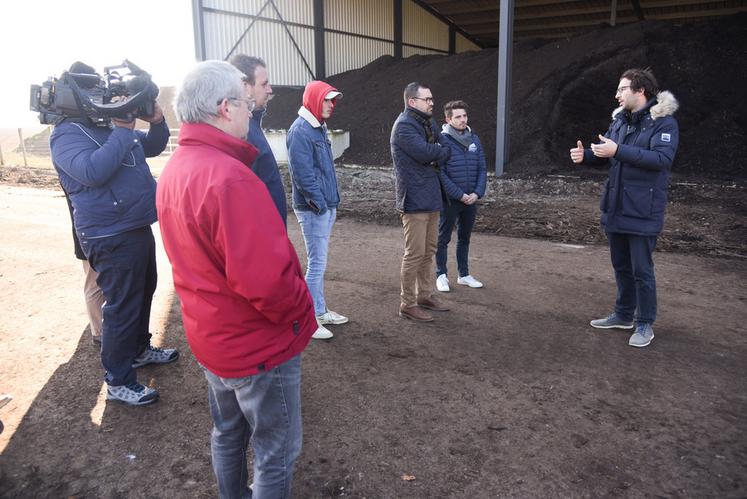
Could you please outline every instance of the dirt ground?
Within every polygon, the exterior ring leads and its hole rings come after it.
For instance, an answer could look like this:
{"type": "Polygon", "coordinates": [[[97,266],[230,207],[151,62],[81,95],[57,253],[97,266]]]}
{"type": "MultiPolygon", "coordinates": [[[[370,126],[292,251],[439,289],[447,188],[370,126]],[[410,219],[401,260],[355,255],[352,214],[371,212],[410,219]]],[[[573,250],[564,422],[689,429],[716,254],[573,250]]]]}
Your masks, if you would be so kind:
{"type": "MultiPolygon", "coordinates": [[[[495,200],[480,209],[517,209],[514,223],[498,222],[498,234],[538,236],[552,241],[480,233],[473,236],[471,271],[487,284],[481,291],[458,287],[445,297],[453,307],[433,324],[415,324],[398,318],[398,270],[402,247],[401,228],[369,221],[397,222],[379,195],[346,197],[332,240],[326,292],[332,308],[352,318],[350,324],[334,327],[334,340],[311,343],[303,356],[304,447],[295,474],[294,497],[417,498],[446,497],[746,497],[747,491],[747,338],[745,332],[747,291],[744,231],[744,193],[741,186],[683,186],[681,192],[702,191],[705,195],[678,203],[680,187],[675,187],[669,218],[686,218],[703,233],[689,250],[670,223],[656,258],[661,303],[654,342],[646,350],[627,347],[628,333],[592,331],[587,320],[608,312],[614,299],[614,282],[595,221],[598,180],[545,178],[492,185],[495,200]],[[547,199],[557,199],[554,218],[547,199]],[[549,238],[554,229],[568,234],[549,238]]],[[[215,497],[216,489],[210,466],[208,413],[204,380],[186,344],[167,259],[159,252],[159,284],[151,323],[155,344],[179,346],[183,354],[176,365],[142,368],[139,379],[160,389],[162,399],[152,407],[132,408],[105,402],[99,359],[85,328],[81,267],[73,257],[64,198],[58,190],[44,189],[46,174],[24,187],[5,170],[0,190],[0,226],[5,237],[0,250],[0,297],[3,307],[0,329],[0,393],[11,393],[15,399],[0,411],[5,430],[0,436],[0,497],[215,497]]],[[[342,182],[344,193],[354,182],[387,183],[386,172],[351,170],[342,182]]],[[[288,225],[293,243],[303,253],[298,227],[292,215],[288,225]]]]}
{"type": "MultiPolygon", "coordinates": [[[[486,196],[481,201],[474,230],[502,236],[536,238],[574,244],[606,244],[605,236],[599,227],[599,199],[606,174],[604,170],[576,168],[559,174],[489,176],[486,196]]],[[[674,175],[670,183],[665,229],[658,242],[657,250],[661,252],[680,252],[703,255],[747,258],[747,181],[704,178],[690,175],[674,175]]],[[[394,179],[391,167],[359,167],[338,165],[337,170],[342,202],[339,210],[340,216],[383,225],[399,226],[399,219],[394,209],[394,179]]],[[[28,168],[11,166],[0,168],[0,184],[58,189],[59,185],[55,171],[48,165],[28,168]]],[[[166,156],[148,160],[156,177],[165,164],[166,156]]],[[[290,185],[287,168],[281,165],[286,187],[290,185]]],[[[46,160],[39,158],[40,165],[46,160]]]]}

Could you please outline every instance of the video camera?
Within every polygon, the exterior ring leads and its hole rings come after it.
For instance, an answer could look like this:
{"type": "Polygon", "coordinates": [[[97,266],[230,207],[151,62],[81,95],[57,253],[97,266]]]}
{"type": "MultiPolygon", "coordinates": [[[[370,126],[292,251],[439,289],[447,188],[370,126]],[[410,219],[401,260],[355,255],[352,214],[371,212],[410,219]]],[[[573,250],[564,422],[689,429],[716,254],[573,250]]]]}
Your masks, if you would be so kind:
{"type": "Polygon", "coordinates": [[[108,126],[112,118],[124,121],[130,121],[141,116],[151,116],[154,112],[155,100],[159,92],[158,87],[152,82],[149,74],[128,60],[124,60],[121,65],[104,68],[105,74],[103,78],[88,66],[81,63],[74,64],[71,70],[77,66],[90,69],[90,72],[63,72],[59,79],[52,77],[40,85],[31,85],[30,100],[30,109],[39,113],[40,123],[54,125],[65,119],[101,126],[108,126]]]}

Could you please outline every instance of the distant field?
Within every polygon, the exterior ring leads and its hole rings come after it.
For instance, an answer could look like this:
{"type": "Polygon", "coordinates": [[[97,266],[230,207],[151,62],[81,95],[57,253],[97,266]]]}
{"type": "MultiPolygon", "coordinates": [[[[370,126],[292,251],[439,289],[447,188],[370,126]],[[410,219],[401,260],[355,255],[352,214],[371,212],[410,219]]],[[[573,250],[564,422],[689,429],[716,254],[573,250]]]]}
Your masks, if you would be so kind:
{"type": "MultiPolygon", "coordinates": [[[[22,152],[15,152],[20,142],[17,128],[0,128],[0,148],[3,160],[5,166],[24,166],[24,159],[22,152]]],[[[30,167],[51,169],[52,165],[50,157],[46,155],[36,155],[28,153],[26,156],[26,164],[30,167]]],[[[159,175],[170,155],[163,155],[156,158],[149,158],[148,163],[155,176],[159,175]]],[[[33,136],[45,130],[46,126],[40,126],[36,127],[28,127],[22,128],[22,134],[25,139],[33,136]]]]}
{"type": "MultiPolygon", "coordinates": [[[[0,146],[2,149],[4,155],[5,155],[15,149],[19,145],[18,128],[0,128],[0,146]]],[[[47,126],[38,126],[34,127],[26,127],[22,128],[22,133],[24,138],[30,137],[44,130],[47,126]]]]}
{"type": "MultiPolygon", "coordinates": [[[[53,168],[51,160],[49,156],[43,156],[27,155],[26,160],[28,166],[36,168],[47,168],[51,170],[53,168]]],[[[158,177],[169,158],[171,154],[164,154],[155,158],[148,158],[147,162],[154,176],[158,177]]],[[[5,166],[24,166],[23,154],[13,152],[7,153],[3,145],[3,157],[5,166]]]]}

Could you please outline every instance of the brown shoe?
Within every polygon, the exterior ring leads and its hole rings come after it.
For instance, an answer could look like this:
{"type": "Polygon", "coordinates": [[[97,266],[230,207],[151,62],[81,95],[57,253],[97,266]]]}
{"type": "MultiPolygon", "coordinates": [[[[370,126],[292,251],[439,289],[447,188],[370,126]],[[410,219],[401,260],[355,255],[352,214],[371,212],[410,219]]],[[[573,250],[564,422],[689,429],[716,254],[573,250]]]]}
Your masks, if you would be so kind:
{"type": "Polygon", "coordinates": [[[418,305],[408,307],[400,306],[399,316],[401,317],[420,322],[433,322],[433,317],[421,308],[418,305]]]}
{"type": "Polygon", "coordinates": [[[434,297],[430,297],[430,298],[423,300],[422,299],[417,302],[419,306],[425,309],[436,311],[446,311],[450,310],[448,306],[445,305],[439,301],[434,297]]]}

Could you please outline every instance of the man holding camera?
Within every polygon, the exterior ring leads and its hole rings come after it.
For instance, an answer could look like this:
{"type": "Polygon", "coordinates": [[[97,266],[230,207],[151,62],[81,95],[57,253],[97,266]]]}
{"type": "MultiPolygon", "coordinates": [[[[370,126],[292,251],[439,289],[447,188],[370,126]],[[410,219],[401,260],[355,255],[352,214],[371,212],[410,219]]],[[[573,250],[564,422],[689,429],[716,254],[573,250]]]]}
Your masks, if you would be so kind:
{"type": "MultiPolygon", "coordinates": [[[[74,223],[81,247],[93,269],[98,273],[97,282],[104,295],[101,359],[106,372],[107,398],[131,405],[146,405],[158,400],[158,392],[137,382],[136,369],[145,365],[174,362],[180,354],[174,349],[162,349],[151,346],[149,328],[150,308],[157,281],[155,243],[150,226],[156,221],[155,193],[156,183],[144,158],[160,155],[168,142],[169,131],[160,106],[153,102],[153,115],[139,117],[151,124],[148,133],[135,130],[135,116],[112,118],[110,124],[97,123],[85,117],[65,118],[57,123],[50,137],[52,159],[63,189],[69,195],[74,211],[74,223]]],[[[96,74],[90,66],[77,62],[71,69],[71,73],[96,74]]]]}
{"type": "Polygon", "coordinates": [[[620,106],[613,113],[613,121],[604,135],[599,135],[600,144],[591,144],[591,149],[585,149],[579,139],[575,148],[570,149],[570,159],[576,164],[609,165],[609,175],[600,204],[602,212],[601,221],[608,238],[611,258],[617,285],[617,296],[614,312],[606,317],[590,321],[593,328],[635,330],[629,340],[629,345],[635,347],[647,347],[654,337],[652,325],[656,317],[657,307],[653,252],[663,224],[670,170],[678,147],[679,135],[678,123],[673,115],[680,105],[669,91],[660,91],[656,80],[650,69],[629,69],[622,74],[615,96],[620,106]]]}

